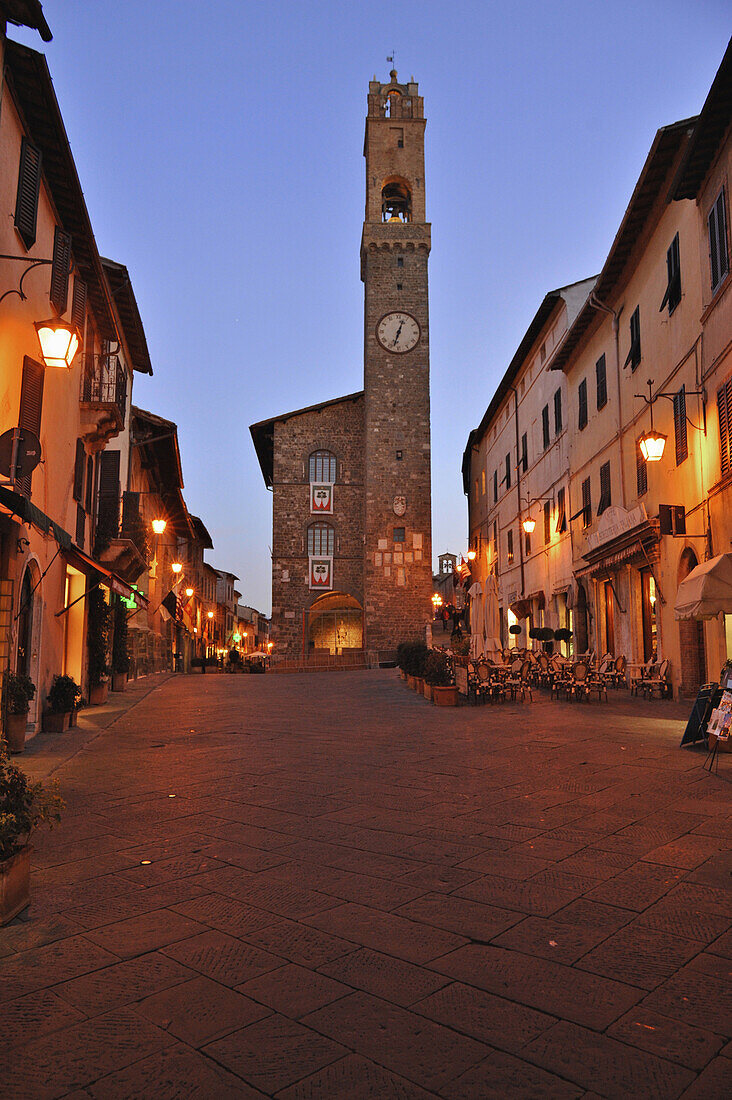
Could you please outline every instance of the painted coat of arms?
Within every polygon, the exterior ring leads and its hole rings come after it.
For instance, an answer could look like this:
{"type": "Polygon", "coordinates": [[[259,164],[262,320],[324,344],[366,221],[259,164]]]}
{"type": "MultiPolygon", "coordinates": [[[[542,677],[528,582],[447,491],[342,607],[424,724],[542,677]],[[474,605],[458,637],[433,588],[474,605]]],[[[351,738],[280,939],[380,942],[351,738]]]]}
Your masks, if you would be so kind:
{"type": "Polygon", "coordinates": [[[310,510],[311,514],[333,514],[333,485],[330,483],[310,483],[310,510]]]}
{"type": "Polygon", "coordinates": [[[333,585],[333,560],[332,556],[309,556],[309,586],[310,590],[331,590],[333,585]]]}

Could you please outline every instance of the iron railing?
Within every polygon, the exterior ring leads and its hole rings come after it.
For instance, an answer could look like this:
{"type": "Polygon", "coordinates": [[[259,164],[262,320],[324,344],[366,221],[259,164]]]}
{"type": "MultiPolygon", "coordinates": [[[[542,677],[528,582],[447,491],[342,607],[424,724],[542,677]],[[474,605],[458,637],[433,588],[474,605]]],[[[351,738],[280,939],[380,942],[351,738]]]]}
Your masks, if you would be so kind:
{"type": "Polygon", "coordinates": [[[112,405],[116,407],[123,425],[125,418],[127,387],[127,376],[117,355],[102,355],[94,357],[86,362],[82,376],[80,397],[82,402],[97,405],[112,405]]]}

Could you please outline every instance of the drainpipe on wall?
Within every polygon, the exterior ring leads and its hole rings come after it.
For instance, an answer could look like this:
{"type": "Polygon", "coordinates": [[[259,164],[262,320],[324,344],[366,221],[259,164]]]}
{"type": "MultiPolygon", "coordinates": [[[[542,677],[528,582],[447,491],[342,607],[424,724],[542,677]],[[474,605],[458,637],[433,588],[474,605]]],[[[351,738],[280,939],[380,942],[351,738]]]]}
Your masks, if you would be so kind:
{"type": "Polygon", "coordinates": [[[616,389],[618,407],[617,416],[617,436],[619,444],[620,458],[620,487],[621,507],[626,508],[625,479],[623,448],[622,413],[622,403],[620,379],[619,346],[619,320],[623,307],[616,312],[604,303],[591,291],[588,300],[592,306],[612,317],[612,327],[614,336],[615,354],[615,367],[616,389]]]}

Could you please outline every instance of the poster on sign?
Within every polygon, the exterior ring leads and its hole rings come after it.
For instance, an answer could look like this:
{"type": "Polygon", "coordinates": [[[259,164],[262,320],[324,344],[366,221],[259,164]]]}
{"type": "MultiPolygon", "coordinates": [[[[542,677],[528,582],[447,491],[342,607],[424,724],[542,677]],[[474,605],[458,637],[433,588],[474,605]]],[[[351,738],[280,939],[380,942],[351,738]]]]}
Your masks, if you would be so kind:
{"type": "Polygon", "coordinates": [[[310,508],[311,514],[325,514],[329,515],[333,514],[333,485],[330,483],[310,483],[310,508]]]}
{"type": "Polygon", "coordinates": [[[309,561],[309,586],[310,590],[321,590],[328,591],[332,589],[333,580],[332,576],[333,572],[333,560],[332,556],[310,556],[309,561]]]}

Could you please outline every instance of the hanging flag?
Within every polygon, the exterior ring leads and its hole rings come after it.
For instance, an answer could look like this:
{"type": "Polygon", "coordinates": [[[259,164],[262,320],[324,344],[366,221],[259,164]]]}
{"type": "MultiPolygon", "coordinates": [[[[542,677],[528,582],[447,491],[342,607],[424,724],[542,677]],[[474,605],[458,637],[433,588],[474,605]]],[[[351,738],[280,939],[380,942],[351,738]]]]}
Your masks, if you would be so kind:
{"type": "Polygon", "coordinates": [[[468,579],[471,575],[470,567],[461,555],[461,558],[458,572],[461,583],[468,579]]]}
{"type": "Polygon", "coordinates": [[[176,619],[176,609],[177,605],[176,594],[174,590],[170,590],[161,602],[161,608],[165,609],[165,610],[171,619],[176,619]]]}

